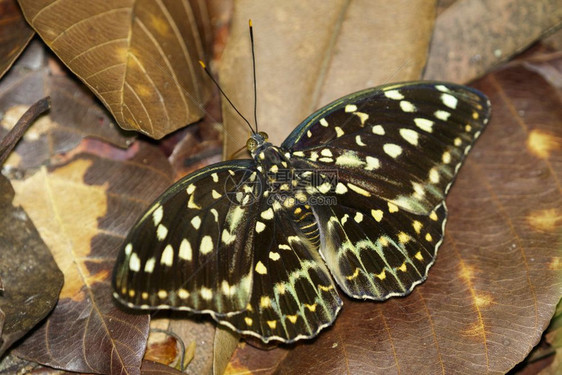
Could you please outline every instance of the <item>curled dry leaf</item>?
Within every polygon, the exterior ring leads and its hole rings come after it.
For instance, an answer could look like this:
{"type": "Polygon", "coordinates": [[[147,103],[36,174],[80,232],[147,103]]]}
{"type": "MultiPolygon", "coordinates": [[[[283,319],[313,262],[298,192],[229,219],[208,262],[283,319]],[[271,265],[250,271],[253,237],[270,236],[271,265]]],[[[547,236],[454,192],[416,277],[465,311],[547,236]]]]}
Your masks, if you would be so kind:
{"type": "Polygon", "coordinates": [[[475,79],[499,64],[508,60],[514,55],[522,51],[553,29],[562,27],[562,8],[560,0],[458,0],[441,13],[437,19],[424,78],[430,80],[442,80],[462,83],[475,79]]]}
{"type": "MultiPolygon", "coordinates": [[[[75,155],[62,166],[43,168],[33,175],[23,180],[13,182],[17,193],[15,201],[23,206],[36,224],[39,231],[52,250],[57,263],[65,275],[65,282],[57,306],[46,322],[17,348],[17,354],[42,364],[70,371],[111,374],[122,373],[139,374],[148,334],[148,315],[127,313],[117,306],[112,297],[110,279],[116,254],[127,232],[141,212],[155,196],[171,183],[171,172],[168,162],[156,148],[136,143],[130,150],[121,152],[124,160],[109,160],[91,153],[80,153],[75,155]]],[[[90,150],[100,149],[104,151],[103,147],[91,147],[90,150]]]]}
{"type": "Polygon", "coordinates": [[[39,235],[33,223],[22,208],[11,205],[14,193],[9,181],[0,174],[0,275],[5,288],[0,295],[0,307],[3,317],[1,330],[0,351],[0,356],[16,341],[26,334],[37,324],[55,307],[63,282],[63,276],[47,247],[39,235]]]}
{"type": "MultiPolygon", "coordinates": [[[[316,109],[346,94],[383,83],[418,79],[425,63],[434,20],[435,0],[361,1],[333,0],[320,2],[286,1],[258,1],[244,0],[238,2],[234,13],[230,38],[220,64],[220,78],[222,86],[242,113],[253,123],[253,90],[250,43],[248,33],[248,18],[252,19],[255,36],[257,86],[258,98],[258,120],[261,130],[265,130],[274,144],[280,144],[293,128],[316,109]]],[[[246,143],[249,133],[248,126],[223,102],[225,131],[224,156],[230,155],[246,143]]]]}
{"type": "Polygon", "coordinates": [[[142,362],[141,373],[143,375],[180,375],[184,373],[174,368],[155,362],[146,360],[142,362]]]}
{"type": "MultiPolygon", "coordinates": [[[[553,313],[562,293],[562,197],[559,183],[562,173],[562,109],[560,92],[522,62],[489,75],[474,85],[490,97],[493,109],[492,120],[471,153],[447,199],[449,214],[444,242],[426,281],[405,298],[395,298],[382,303],[346,301],[340,316],[333,327],[313,341],[296,346],[264,371],[264,365],[245,369],[250,373],[259,368],[259,373],[305,373],[312,368],[318,373],[400,373],[411,374],[461,373],[466,374],[505,373],[521,361],[539,340],[553,313]]],[[[248,354],[237,352],[232,361],[237,369],[244,368],[248,354]]],[[[562,58],[555,56],[549,63],[562,71],[562,58]]],[[[274,351],[262,352],[261,364],[278,353],[274,351]]]]}
{"type": "Polygon", "coordinates": [[[61,59],[98,97],[112,113],[119,125],[125,129],[140,131],[157,139],[202,117],[201,107],[208,97],[208,82],[196,61],[206,59],[211,35],[211,28],[205,0],[180,1],[172,0],[155,1],[145,0],[96,1],[92,2],[60,1],[47,3],[40,0],[19,0],[20,5],[27,20],[49,46],[61,59]]]}
{"type": "Polygon", "coordinates": [[[0,0],[0,15],[2,15],[2,19],[0,23],[0,78],[9,69],[17,58],[27,45],[33,36],[34,32],[24,19],[16,0],[0,0]]]}
{"type": "Polygon", "coordinates": [[[83,86],[64,74],[56,71],[57,64],[49,60],[44,47],[38,42],[33,42],[10,71],[0,82],[0,110],[2,115],[0,122],[0,136],[4,136],[12,127],[29,106],[41,98],[50,95],[52,104],[50,113],[38,120],[24,136],[7,163],[8,166],[23,169],[36,168],[40,165],[49,164],[55,155],[66,152],[77,146],[84,137],[95,137],[125,148],[131,141],[131,135],[127,136],[114,125],[108,113],[96,103],[92,94],[83,86]]]}

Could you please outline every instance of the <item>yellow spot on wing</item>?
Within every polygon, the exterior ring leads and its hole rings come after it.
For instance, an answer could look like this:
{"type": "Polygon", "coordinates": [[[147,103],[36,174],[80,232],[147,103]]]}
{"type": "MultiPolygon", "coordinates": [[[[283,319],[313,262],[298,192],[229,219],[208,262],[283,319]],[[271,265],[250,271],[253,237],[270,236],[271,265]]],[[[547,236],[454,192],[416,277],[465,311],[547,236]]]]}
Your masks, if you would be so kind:
{"type": "Polygon", "coordinates": [[[388,202],[388,209],[390,213],[394,213],[399,211],[398,207],[394,204],[390,202],[388,202]]]}
{"type": "Polygon", "coordinates": [[[310,312],[315,312],[317,305],[316,303],[315,303],[311,305],[309,304],[304,304],[306,308],[308,308],[310,312]]]}
{"type": "Polygon", "coordinates": [[[400,232],[398,235],[398,239],[400,243],[404,244],[410,241],[411,239],[411,237],[407,234],[403,232],[400,232]]]}
{"type": "Polygon", "coordinates": [[[286,316],[289,321],[294,324],[296,323],[298,316],[299,315],[288,315],[286,316]]]}
{"type": "Polygon", "coordinates": [[[263,275],[267,274],[267,269],[261,261],[258,261],[258,262],[255,267],[255,271],[259,274],[263,275]]]}
{"type": "Polygon", "coordinates": [[[267,322],[268,326],[272,329],[275,329],[276,327],[277,321],[275,320],[268,320],[267,322]]]}
{"type": "Polygon", "coordinates": [[[383,211],[381,210],[371,210],[371,214],[376,221],[379,222],[382,220],[383,216],[383,211]]]}
{"type": "Polygon", "coordinates": [[[356,268],[353,274],[349,276],[346,276],[346,277],[348,280],[352,280],[356,278],[359,274],[359,268],[356,268]]]}
{"type": "Polygon", "coordinates": [[[245,317],[244,319],[247,326],[252,326],[253,322],[253,319],[249,317],[245,317]]]}
{"type": "Polygon", "coordinates": [[[260,307],[263,308],[267,308],[271,307],[271,301],[269,297],[267,296],[262,296],[260,300],[260,307]]]}
{"type": "Polygon", "coordinates": [[[423,257],[420,251],[418,251],[414,256],[417,260],[422,261],[423,259],[423,257]]]}
{"type": "Polygon", "coordinates": [[[375,274],[375,276],[381,280],[384,280],[386,277],[385,269],[383,269],[379,274],[375,274]]]}
{"type": "Polygon", "coordinates": [[[398,266],[398,270],[403,271],[401,272],[406,272],[407,270],[407,266],[405,262],[399,267],[398,266]]]}

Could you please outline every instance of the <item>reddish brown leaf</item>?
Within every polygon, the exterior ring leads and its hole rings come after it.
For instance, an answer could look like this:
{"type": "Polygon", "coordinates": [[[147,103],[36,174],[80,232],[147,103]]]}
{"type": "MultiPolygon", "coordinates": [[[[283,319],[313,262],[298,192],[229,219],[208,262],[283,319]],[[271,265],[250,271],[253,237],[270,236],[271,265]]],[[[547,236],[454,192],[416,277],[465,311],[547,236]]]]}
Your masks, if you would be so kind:
{"type": "Polygon", "coordinates": [[[41,170],[25,180],[15,181],[16,202],[27,208],[43,237],[52,249],[56,260],[65,275],[65,283],[56,308],[45,324],[18,347],[17,354],[46,365],[71,371],[111,374],[125,372],[138,375],[148,335],[148,316],[123,312],[114,302],[109,282],[115,257],[125,235],[141,212],[155,196],[171,183],[171,171],[165,158],[155,148],[136,144],[131,151],[120,151],[129,157],[124,161],[115,161],[88,153],[77,154],[64,165],[41,170]]]}
{"type": "Polygon", "coordinates": [[[0,21],[0,78],[8,70],[27,45],[33,36],[34,32],[24,19],[16,0],[0,0],[0,14],[2,17],[0,21]]]}
{"type": "MultiPolygon", "coordinates": [[[[220,77],[223,88],[246,117],[253,121],[253,94],[251,60],[248,32],[248,18],[252,19],[255,31],[256,63],[258,91],[258,119],[262,130],[266,130],[274,144],[280,144],[293,128],[314,110],[342,96],[361,89],[392,81],[418,79],[425,62],[434,20],[435,0],[359,1],[333,0],[320,2],[286,1],[257,1],[245,0],[238,2],[234,13],[230,38],[220,65],[220,77]]],[[[225,111],[225,156],[230,155],[246,143],[249,133],[248,128],[230,108],[223,104],[225,111]]]]}
{"type": "Polygon", "coordinates": [[[27,20],[43,39],[69,68],[83,80],[112,113],[121,127],[140,131],[157,139],[202,117],[199,106],[206,101],[208,94],[208,82],[196,61],[207,58],[211,34],[211,28],[205,1],[198,0],[185,1],[167,0],[159,1],[145,0],[135,1],[131,0],[86,2],[62,1],[47,3],[40,0],[19,0],[27,20]]]}
{"type": "MultiPolygon", "coordinates": [[[[559,183],[562,172],[562,109],[560,92],[522,62],[510,66],[477,82],[475,86],[490,96],[493,108],[492,121],[471,153],[448,197],[449,217],[444,242],[427,281],[406,298],[395,298],[383,303],[347,301],[334,326],[313,341],[297,345],[283,358],[264,372],[264,366],[253,367],[237,353],[232,362],[260,373],[305,373],[312,368],[318,373],[385,373],[461,373],[465,374],[504,373],[521,361],[539,340],[562,294],[562,236],[562,197],[559,183]]],[[[261,364],[278,353],[274,351],[262,352],[261,364]]],[[[562,59],[555,54],[549,65],[562,67],[562,59]]]]}
{"type": "Polygon", "coordinates": [[[458,0],[439,15],[436,23],[424,79],[460,82],[467,82],[480,76],[493,67],[508,60],[514,55],[522,51],[545,34],[562,25],[562,7],[559,0],[458,0]]]}
{"type": "Polygon", "coordinates": [[[107,112],[98,106],[90,92],[84,87],[62,73],[56,73],[57,64],[52,61],[50,63],[43,47],[37,42],[31,44],[15,65],[0,83],[0,110],[3,115],[0,122],[0,137],[5,135],[30,105],[45,96],[51,96],[52,106],[48,115],[38,120],[26,134],[7,163],[11,167],[22,169],[34,168],[50,162],[51,158],[57,154],[66,152],[77,146],[84,137],[90,136],[102,139],[121,147],[126,147],[131,141],[131,136],[125,136],[113,123],[107,112]]]}

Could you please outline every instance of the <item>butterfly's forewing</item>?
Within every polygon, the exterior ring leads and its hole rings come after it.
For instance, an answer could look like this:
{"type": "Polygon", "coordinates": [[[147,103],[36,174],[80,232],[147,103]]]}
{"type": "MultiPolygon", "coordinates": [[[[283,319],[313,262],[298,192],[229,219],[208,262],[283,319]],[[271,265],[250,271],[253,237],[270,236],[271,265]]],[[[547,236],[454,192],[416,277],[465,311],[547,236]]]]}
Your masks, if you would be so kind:
{"type": "Polygon", "coordinates": [[[476,90],[452,84],[429,82],[414,82],[380,87],[347,96],[314,113],[291,134],[281,147],[291,154],[291,162],[294,168],[328,170],[337,173],[337,179],[329,187],[317,186],[318,190],[334,197],[337,203],[327,206],[319,205],[313,206],[322,235],[321,252],[333,276],[349,296],[382,300],[391,296],[407,294],[426,277],[442,239],[446,216],[445,197],[466,155],[488,121],[490,109],[488,99],[476,90]]]}
{"type": "Polygon", "coordinates": [[[314,113],[295,129],[281,147],[289,151],[297,164],[303,168],[337,169],[341,181],[353,182],[361,188],[410,212],[427,215],[443,200],[464,158],[488,121],[490,109],[487,98],[477,91],[464,86],[434,82],[413,82],[383,86],[348,95],[314,113]]]}
{"type": "Polygon", "coordinates": [[[251,300],[246,311],[235,315],[216,319],[240,332],[261,338],[265,342],[275,340],[285,342],[292,342],[299,339],[313,337],[324,327],[332,324],[342,304],[330,275],[318,252],[314,222],[314,216],[309,207],[302,204],[293,206],[289,209],[277,200],[271,205],[264,198],[256,226],[256,234],[254,239],[256,244],[253,284],[251,300]]]}
{"type": "Polygon", "coordinates": [[[250,160],[240,160],[216,164],[189,175],[177,183],[158,198],[129,233],[115,267],[113,285],[116,297],[131,307],[150,308],[171,308],[227,314],[238,312],[246,308],[251,295],[255,212],[252,205],[261,194],[261,179],[255,168],[255,163],[250,160]]]}

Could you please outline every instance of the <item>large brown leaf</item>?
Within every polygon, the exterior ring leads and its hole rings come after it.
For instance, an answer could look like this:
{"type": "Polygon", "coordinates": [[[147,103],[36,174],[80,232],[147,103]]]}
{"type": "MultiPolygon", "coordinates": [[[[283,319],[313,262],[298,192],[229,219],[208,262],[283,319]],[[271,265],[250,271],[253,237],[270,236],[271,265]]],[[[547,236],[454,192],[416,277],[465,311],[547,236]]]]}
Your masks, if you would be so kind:
{"type": "Polygon", "coordinates": [[[11,168],[26,169],[34,168],[50,162],[55,155],[69,151],[78,145],[84,137],[95,137],[125,148],[133,139],[115,126],[109,114],[97,105],[93,96],[85,87],[61,71],[61,66],[54,61],[50,61],[45,48],[38,42],[33,42],[8,73],[0,82],[0,110],[3,115],[0,121],[0,136],[4,136],[29,106],[44,96],[50,96],[52,104],[50,114],[41,118],[27,131],[7,163],[11,168]]]}
{"type": "Polygon", "coordinates": [[[1,17],[0,24],[0,78],[10,68],[16,59],[24,49],[33,36],[34,32],[24,19],[16,0],[0,0],[0,13],[1,17]]]}
{"type": "Polygon", "coordinates": [[[211,32],[205,1],[149,0],[89,1],[85,2],[68,0],[49,2],[38,0],[19,0],[27,21],[70,69],[82,79],[112,113],[121,127],[142,132],[157,139],[202,117],[201,107],[208,95],[208,80],[204,78],[196,60],[207,58],[211,32]]]}
{"type": "MultiPolygon", "coordinates": [[[[493,109],[492,121],[471,153],[448,197],[449,216],[444,243],[430,272],[428,280],[406,298],[395,298],[383,303],[347,301],[334,326],[313,341],[295,346],[288,352],[276,350],[258,353],[253,349],[243,349],[235,354],[229,373],[240,373],[243,369],[261,373],[306,373],[313,369],[315,373],[337,374],[344,373],[400,373],[411,374],[460,373],[464,374],[505,373],[523,359],[540,338],[562,294],[562,196],[559,182],[562,174],[562,109],[560,92],[523,60],[485,78],[474,84],[491,98],[493,109]],[[252,362],[243,361],[252,356],[252,362]]],[[[556,53],[547,64],[561,72],[562,60],[556,53]]]]}
{"type": "MultiPolygon", "coordinates": [[[[47,247],[40,237],[34,225],[22,208],[13,205],[14,191],[8,179],[0,174],[0,357],[17,340],[27,333],[53,309],[57,301],[63,282],[63,276],[47,247]]],[[[49,109],[50,102],[48,98],[44,98],[31,106],[18,121],[16,125],[0,142],[0,167],[21,137],[41,114],[49,109]]]]}
{"type": "Polygon", "coordinates": [[[114,151],[110,154],[100,142],[88,141],[62,166],[41,169],[33,175],[21,181],[13,181],[16,194],[15,202],[26,208],[42,236],[50,247],[59,266],[65,274],[65,282],[57,306],[45,323],[18,347],[17,354],[46,365],[71,371],[110,374],[124,373],[139,374],[148,332],[148,316],[126,313],[114,303],[109,282],[115,257],[128,230],[149,201],[171,183],[171,171],[161,153],[152,147],[139,144],[127,151],[114,151]],[[114,160],[92,154],[101,152],[112,156],[114,160]]]}
{"type": "MultiPolygon", "coordinates": [[[[223,88],[245,116],[253,122],[253,95],[251,57],[248,33],[248,18],[253,20],[255,37],[258,102],[258,120],[261,130],[266,130],[274,144],[280,144],[293,128],[314,110],[344,95],[385,82],[418,79],[425,62],[434,20],[435,0],[363,1],[334,0],[318,2],[309,2],[294,0],[280,2],[272,0],[262,1],[241,0],[236,3],[230,38],[220,65],[220,77],[223,88]]],[[[248,128],[230,108],[223,104],[224,111],[225,137],[224,153],[227,157],[245,144],[249,134],[248,128]]]]}
{"type": "Polygon", "coordinates": [[[562,26],[562,2],[558,0],[457,0],[446,9],[437,19],[424,78],[430,80],[445,80],[459,82],[466,82],[476,78],[525,49],[534,42],[553,30],[562,26]]]}
{"type": "Polygon", "coordinates": [[[21,207],[13,207],[12,202],[14,192],[9,182],[4,176],[0,175],[0,274],[2,278],[3,291],[0,295],[1,327],[0,356],[17,340],[27,333],[53,309],[57,301],[63,282],[63,276],[46,245],[42,240],[31,220],[21,207]]]}

